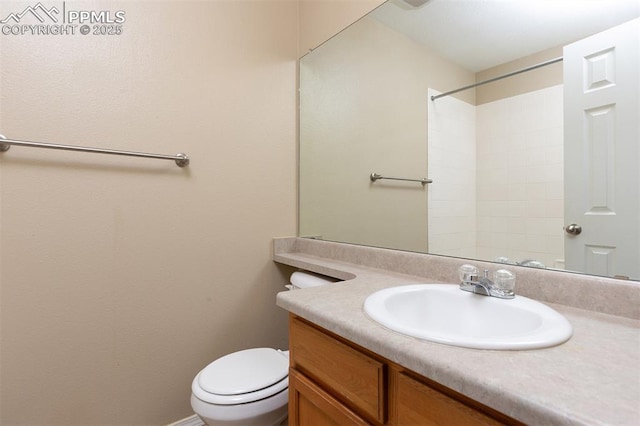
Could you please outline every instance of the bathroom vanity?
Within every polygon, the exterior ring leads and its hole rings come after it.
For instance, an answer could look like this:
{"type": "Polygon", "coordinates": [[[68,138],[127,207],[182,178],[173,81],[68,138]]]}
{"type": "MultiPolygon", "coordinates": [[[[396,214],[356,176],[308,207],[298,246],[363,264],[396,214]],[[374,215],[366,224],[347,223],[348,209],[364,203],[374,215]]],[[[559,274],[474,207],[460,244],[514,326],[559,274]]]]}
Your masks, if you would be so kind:
{"type": "MultiPolygon", "coordinates": [[[[478,424],[640,424],[640,286],[636,283],[514,267],[517,276],[516,293],[545,303],[565,316],[573,327],[573,336],[564,344],[544,349],[516,351],[477,350],[450,346],[417,339],[388,330],[366,316],[362,306],[369,295],[384,288],[417,283],[454,283],[462,260],[442,257],[295,238],[287,238],[274,241],[274,260],[279,263],[331,276],[345,281],[309,289],[279,293],[277,304],[290,312],[290,424],[438,424],[478,424]]],[[[491,269],[496,265],[475,262],[479,267],[491,269]]]]}
{"type": "Polygon", "coordinates": [[[289,325],[291,364],[289,379],[289,425],[338,424],[345,425],[388,424],[392,425],[467,424],[480,423],[486,425],[511,424],[522,424],[517,421],[415,373],[310,323],[291,314],[289,325]]]}

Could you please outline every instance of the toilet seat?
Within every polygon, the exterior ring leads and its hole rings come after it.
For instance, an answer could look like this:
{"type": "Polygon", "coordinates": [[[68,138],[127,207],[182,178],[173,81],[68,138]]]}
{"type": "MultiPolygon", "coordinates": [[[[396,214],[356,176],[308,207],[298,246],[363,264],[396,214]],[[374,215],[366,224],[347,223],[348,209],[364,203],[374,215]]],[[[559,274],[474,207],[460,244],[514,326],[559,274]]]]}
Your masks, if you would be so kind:
{"type": "Polygon", "coordinates": [[[286,353],[270,348],[253,348],[229,354],[212,362],[195,377],[192,384],[192,391],[195,396],[205,402],[221,405],[234,405],[252,402],[267,398],[288,388],[288,372],[289,362],[286,353]]]}

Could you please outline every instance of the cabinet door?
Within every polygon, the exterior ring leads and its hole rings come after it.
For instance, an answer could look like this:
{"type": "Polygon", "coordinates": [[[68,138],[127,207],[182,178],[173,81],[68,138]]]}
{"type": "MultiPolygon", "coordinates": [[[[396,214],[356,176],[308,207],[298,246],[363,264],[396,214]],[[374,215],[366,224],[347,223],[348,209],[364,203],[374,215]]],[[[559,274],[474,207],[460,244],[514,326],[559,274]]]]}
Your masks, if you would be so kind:
{"type": "Polygon", "coordinates": [[[363,417],[376,424],[384,424],[386,416],[385,379],[385,364],[340,341],[326,333],[296,318],[292,318],[290,322],[290,342],[291,366],[311,379],[316,383],[331,392],[337,399],[363,417]]]}
{"type": "Polygon", "coordinates": [[[391,422],[394,426],[437,425],[454,425],[458,426],[471,425],[497,425],[504,424],[491,417],[409,376],[402,372],[396,372],[392,373],[391,396],[392,401],[391,422]]]}
{"type": "Polygon", "coordinates": [[[360,426],[369,424],[350,410],[341,404],[327,393],[320,388],[302,374],[293,369],[290,369],[289,376],[289,426],[328,426],[332,425],[339,426],[360,426]]]}

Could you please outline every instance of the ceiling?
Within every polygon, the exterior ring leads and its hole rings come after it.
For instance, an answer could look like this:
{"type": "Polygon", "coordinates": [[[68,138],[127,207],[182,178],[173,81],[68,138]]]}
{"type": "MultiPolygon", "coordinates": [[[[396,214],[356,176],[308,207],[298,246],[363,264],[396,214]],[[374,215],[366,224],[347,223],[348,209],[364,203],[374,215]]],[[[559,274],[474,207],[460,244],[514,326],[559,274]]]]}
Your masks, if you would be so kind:
{"type": "Polygon", "coordinates": [[[417,7],[411,6],[406,0],[390,0],[371,13],[372,17],[418,42],[427,45],[452,61],[472,71],[476,72],[553,47],[566,44],[640,16],[640,0],[431,0],[417,7]]]}

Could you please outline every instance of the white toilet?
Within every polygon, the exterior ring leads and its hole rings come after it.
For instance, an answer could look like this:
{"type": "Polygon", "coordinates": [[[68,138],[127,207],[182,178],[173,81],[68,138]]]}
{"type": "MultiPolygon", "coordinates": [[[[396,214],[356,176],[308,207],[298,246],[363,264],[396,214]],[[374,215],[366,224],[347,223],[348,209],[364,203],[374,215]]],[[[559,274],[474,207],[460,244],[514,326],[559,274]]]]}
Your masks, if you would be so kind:
{"type": "MultiPolygon", "coordinates": [[[[253,348],[232,353],[215,360],[198,373],[192,383],[191,405],[195,413],[208,425],[240,425],[273,426],[281,424],[287,417],[289,352],[268,348],[253,348]]],[[[331,278],[305,272],[295,272],[291,277],[291,288],[295,289],[315,286],[337,281],[331,278]]]]}

